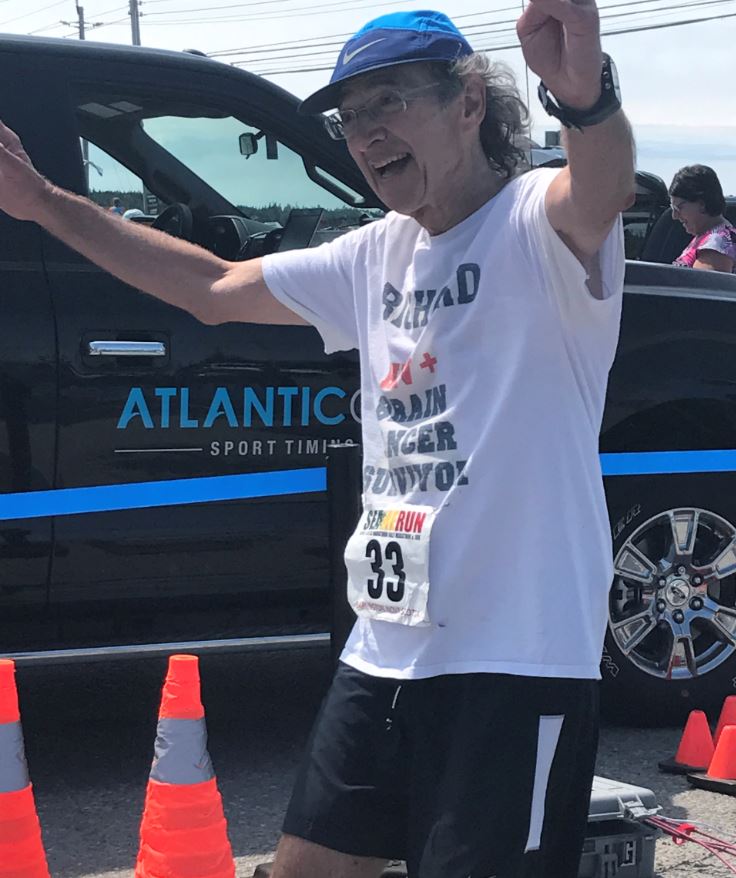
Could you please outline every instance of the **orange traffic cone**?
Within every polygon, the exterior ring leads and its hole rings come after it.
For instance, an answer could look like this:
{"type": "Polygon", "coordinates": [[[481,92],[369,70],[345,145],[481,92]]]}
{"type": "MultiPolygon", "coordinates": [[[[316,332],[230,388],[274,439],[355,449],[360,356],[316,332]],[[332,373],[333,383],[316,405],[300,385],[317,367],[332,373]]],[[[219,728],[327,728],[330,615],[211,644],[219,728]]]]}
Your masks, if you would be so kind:
{"type": "Polygon", "coordinates": [[[714,744],[717,746],[721,734],[725,725],[736,725],[736,696],[729,696],[725,698],[717,724],[714,740],[714,744]]]}
{"type": "Polygon", "coordinates": [[[134,878],[234,878],[235,868],[219,791],[207,748],[207,733],[200,693],[198,657],[189,655],[173,655],[170,659],[160,707],[154,758],[150,774],[140,832],[140,845],[134,878]]]}
{"type": "Polygon", "coordinates": [[[15,680],[15,666],[13,660],[1,659],[0,664],[0,878],[49,878],[46,856],[42,843],[40,826],[35,806],[33,791],[28,774],[15,680]]]}
{"type": "Polygon", "coordinates": [[[706,774],[696,773],[687,775],[688,781],[697,787],[730,795],[736,796],[736,725],[726,725],[723,729],[710,764],[706,774]]]}
{"type": "Polygon", "coordinates": [[[701,710],[692,710],[689,715],[675,757],[659,762],[659,768],[664,772],[676,774],[684,774],[704,771],[708,768],[714,753],[714,743],[705,713],[701,710]]]}

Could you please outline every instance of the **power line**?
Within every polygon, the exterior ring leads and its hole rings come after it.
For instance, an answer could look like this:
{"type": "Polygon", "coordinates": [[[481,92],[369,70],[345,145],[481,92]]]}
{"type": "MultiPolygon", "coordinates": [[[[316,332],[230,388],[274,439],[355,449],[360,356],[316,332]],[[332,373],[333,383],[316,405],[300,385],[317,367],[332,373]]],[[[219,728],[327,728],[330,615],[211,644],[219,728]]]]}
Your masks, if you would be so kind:
{"type": "MultiPolygon", "coordinates": [[[[103,28],[127,23],[129,19],[129,13],[126,17],[105,21],[86,22],[86,26],[87,30],[103,28]]],[[[35,29],[27,33],[27,35],[35,35],[44,33],[55,30],[62,27],[72,26],[73,22],[61,21],[56,21],[35,29]]],[[[108,15],[125,10],[129,12],[129,6],[118,6],[97,14],[100,16],[108,15]]],[[[70,33],[61,34],[59,38],[65,38],[71,35],[77,35],[77,31],[70,33]]],[[[79,6],[77,2],[77,10],[79,6]]]]}
{"type": "Polygon", "coordinates": [[[126,10],[126,11],[130,8],[126,5],[127,6],[118,6],[112,9],[109,9],[103,12],[95,13],[98,17],[100,17],[118,12],[126,10]]]}
{"type": "Polygon", "coordinates": [[[128,17],[126,17],[104,22],[99,22],[94,25],[97,28],[101,28],[123,24],[128,24],[128,17]]]}
{"type": "MultiPolygon", "coordinates": [[[[177,19],[167,19],[150,23],[148,19],[153,13],[145,14],[148,26],[164,25],[168,26],[194,24],[210,24],[249,21],[264,21],[293,18],[294,13],[301,13],[297,18],[303,18],[315,15],[322,15],[325,11],[332,12],[352,11],[378,8],[390,6],[406,6],[406,0],[385,0],[360,2],[355,5],[347,5],[343,2],[293,7],[273,13],[265,12],[259,12],[251,14],[214,17],[206,16],[197,18],[177,19]]],[[[188,14],[184,9],[181,14],[188,14]]]]}
{"type": "MultiPolygon", "coordinates": [[[[193,9],[171,10],[149,13],[142,13],[147,19],[153,16],[189,15],[196,12],[206,13],[205,18],[188,18],[168,19],[164,22],[149,22],[153,24],[180,24],[241,21],[250,20],[265,20],[291,17],[294,13],[304,11],[307,15],[319,14],[321,10],[350,11],[397,5],[405,5],[406,0],[355,0],[341,0],[322,4],[284,8],[284,0],[256,0],[247,7],[279,5],[279,12],[272,14],[259,11],[254,14],[237,15],[233,14],[213,18],[208,13],[218,9],[243,8],[243,4],[193,9]],[[348,6],[351,1],[357,4],[348,6]]],[[[455,21],[470,17],[487,16],[500,12],[517,10],[519,5],[512,5],[498,9],[460,15],[454,17],[455,21]]]]}
{"type": "Polygon", "coordinates": [[[681,21],[660,23],[616,30],[607,31],[602,35],[617,35],[636,32],[682,26],[710,21],[722,20],[736,17],[736,13],[727,13],[719,16],[703,17],[681,21]]]}
{"type": "MultiPolygon", "coordinates": [[[[187,14],[190,12],[199,11],[208,12],[213,9],[230,8],[238,8],[242,9],[244,4],[240,3],[223,7],[201,7],[193,9],[169,10],[165,10],[161,12],[149,13],[144,13],[148,16],[156,14],[157,15],[178,14],[176,13],[187,14]]],[[[247,4],[248,8],[252,6],[273,5],[283,6],[285,0],[256,0],[247,4]]],[[[142,6],[145,8],[151,5],[163,2],[179,2],[179,0],[141,0],[142,6]]],[[[376,4],[367,3],[368,6],[376,4]]],[[[477,13],[481,15],[486,13],[477,13]]]]}
{"type": "Polygon", "coordinates": [[[56,29],[65,26],[62,22],[58,21],[57,22],[50,24],[44,26],[26,33],[28,35],[34,35],[50,30],[56,29]]]}
{"type": "MultiPolygon", "coordinates": [[[[244,54],[261,49],[265,47],[296,46],[310,40],[325,40],[338,39],[342,40],[353,35],[351,31],[343,33],[323,35],[318,37],[311,37],[300,40],[270,43],[230,49],[213,51],[207,53],[209,57],[222,57],[230,55],[244,54]]],[[[470,13],[456,16],[452,19],[456,22],[462,19],[481,15],[486,16],[518,9],[518,4],[478,13],[470,13]]],[[[659,2],[659,0],[629,0],[629,2],[619,5],[628,5],[639,2],[649,3],[654,2],[659,2]]],[[[151,0],[151,2],[171,2],[171,0],[151,0]]],[[[468,25],[467,29],[481,25],[468,25]]],[[[323,43],[316,43],[313,45],[327,45],[323,43]]],[[[281,5],[283,0],[275,0],[281,5]]],[[[275,2],[272,0],[264,0],[264,2],[275,2]]],[[[330,45],[342,45],[342,43],[336,43],[330,45]]]]}
{"type": "Polygon", "coordinates": [[[57,1],[39,9],[24,13],[11,19],[0,22],[0,26],[14,22],[24,18],[32,16],[61,5],[65,5],[69,0],[57,0],[57,1]]]}
{"type": "MultiPolygon", "coordinates": [[[[78,16],[78,22],[76,26],[78,30],[79,40],[86,40],[86,33],[88,29],[95,29],[117,23],[118,22],[86,22],[83,8],[77,1],[76,9],[78,16]]],[[[61,21],[58,26],[73,26],[74,22],[61,21]]],[[[125,19],[121,19],[118,21],[125,21],[125,19]]]]}
{"type": "MultiPolygon", "coordinates": [[[[685,2],[671,4],[667,6],[648,9],[636,10],[632,12],[619,12],[599,16],[602,22],[624,17],[638,18],[650,15],[669,13],[676,10],[688,8],[693,8],[726,4],[728,9],[734,0],[685,0],[685,2]]],[[[476,33],[473,36],[492,35],[495,31],[495,27],[503,25],[501,31],[515,30],[516,19],[507,19],[503,21],[488,23],[492,26],[476,33]]],[[[611,4],[600,9],[616,8],[616,7],[633,5],[635,4],[628,3],[611,4]]],[[[636,0],[637,3],[646,3],[653,2],[653,0],[636,0]]],[[[476,24],[476,29],[482,26],[476,24]]]]}
{"type": "MultiPolygon", "coordinates": [[[[453,21],[457,22],[469,18],[473,18],[481,16],[485,18],[503,12],[509,12],[518,11],[518,4],[472,13],[461,14],[453,17],[453,21]]],[[[624,2],[598,6],[600,11],[611,8],[630,6],[659,2],[659,0],[628,0],[624,2]]],[[[313,4],[308,6],[294,7],[281,11],[280,17],[290,16],[294,12],[300,10],[306,10],[311,13],[316,11],[318,7],[313,4]]],[[[283,8],[283,0],[257,0],[257,2],[248,4],[249,8],[256,5],[269,5],[276,2],[283,8]]],[[[359,9],[365,6],[372,8],[383,5],[393,5],[394,0],[383,3],[377,3],[370,0],[365,4],[361,3],[359,9]]],[[[234,50],[227,50],[209,53],[213,57],[218,56],[234,50]]],[[[466,25],[464,29],[483,27],[486,23],[476,25],[470,24],[466,25]]],[[[327,6],[335,6],[344,8],[344,3],[328,3],[327,6]]],[[[182,10],[182,14],[188,14],[195,11],[210,11],[208,10],[182,10]]],[[[171,14],[171,12],[161,12],[157,13],[150,13],[147,15],[164,15],[171,14]]],[[[343,37],[351,34],[342,34],[328,35],[332,37],[343,37]]],[[[252,16],[248,15],[237,20],[243,20],[252,16]]],[[[236,20],[232,17],[228,16],[227,20],[236,20]]],[[[261,17],[261,13],[256,13],[257,17],[261,17]]],[[[211,7],[214,9],[227,7],[211,7]]],[[[319,8],[325,8],[324,4],[319,8]]]]}
{"type": "MultiPolygon", "coordinates": [[[[165,16],[175,14],[189,14],[199,12],[203,12],[207,13],[225,9],[243,9],[243,3],[231,4],[223,6],[200,7],[191,9],[172,10],[144,13],[147,18],[154,16],[165,16]]],[[[248,7],[267,5],[283,5],[283,0],[256,0],[256,2],[249,2],[248,7]]]]}
{"type": "MultiPolygon", "coordinates": [[[[27,35],[35,35],[49,30],[53,30],[66,25],[61,21],[55,21],[57,22],[52,22],[28,32],[27,35]]],[[[114,13],[128,8],[127,6],[123,7],[119,6],[101,13],[97,13],[98,16],[102,16],[114,13]]],[[[97,22],[93,25],[89,25],[92,27],[106,26],[114,22],[97,22]]],[[[59,3],[51,4],[51,6],[61,5],[59,3]]],[[[68,0],[62,0],[62,2],[68,2],[68,0]]],[[[44,7],[48,9],[52,7],[44,7]]]]}
{"type": "MultiPolygon", "coordinates": [[[[352,10],[384,6],[403,5],[404,0],[383,0],[383,2],[360,3],[356,6],[347,6],[343,3],[334,3],[330,2],[307,6],[297,6],[274,13],[266,13],[260,12],[253,14],[220,16],[215,18],[176,18],[146,22],[151,26],[171,26],[195,24],[212,24],[235,23],[245,21],[269,21],[284,18],[293,18],[295,13],[304,12],[296,17],[303,18],[321,14],[326,11],[352,10]]],[[[601,10],[622,6],[636,6],[642,3],[651,3],[657,0],[628,0],[628,2],[608,5],[600,7],[601,10]]],[[[491,14],[517,10],[519,6],[511,6],[483,13],[487,16],[491,14]]],[[[465,30],[487,27],[487,22],[483,24],[466,25],[465,30]]],[[[494,23],[516,24],[516,18],[494,23]]],[[[212,54],[213,57],[225,57],[225,51],[220,51],[212,54]]],[[[247,52],[253,47],[243,47],[243,53],[247,52]]],[[[482,13],[469,13],[468,16],[477,16],[482,13]]],[[[456,21],[467,16],[456,16],[456,21]]],[[[226,50],[236,55],[237,50],[226,50]]],[[[187,15],[188,11],[182,10],[182,15],[187,15]]],[[[718,0],[718,2],[730,2],[730,0],[718,0]]],[[[671,7],[662,7],[663,12],[671,7]]],[[[350,36],[347,34],[339,35],[334,36],[350,36]]]]}
{"type": "MultiPolygon", "coordinates": [[[[208,56],[213,58],[255,52],[263,48],[292,46],[296,47],[311,40],[325,40],[338,39],[343,41],[347,37],[352,36],[352,32],[332,34],[306,38],[303,40],[287,41],[263,44],[252,45],[244,47],[208,52],[208,56]]],[[[463,19],[480,15],[486,16],[519,9],[517,5],[513,5],[480,13],[472,13],[456,16],[452,19],[456,22],[463,19]]],[[[629,2],[621,5],[629,5],[629,3],[643,2],[648,3],[660,1],[658,0],[629,0],[629,2]]],[[[319,42],[312,45],[342,45],[342,42],[327,44],[323,42],[319,42]]],[[[469,29],[473,27],[478,27],[482,25],[467,25],[465,29],[469,29]]],[[[281,4],[284,0],[276,0],[281,4]]],[[[310,11],[315,6],[309,6],[310,11]]],[[[376,6],[372,2],[370,6],[376,6]]]]}
{"type": "MultiPolygon", "coordinates": [[[[325,42],[325,38],[311,38],[311,40],[295,41],[269,44],[242,50],[224,50],[212,53],[212,57],[221,57],[233,55],[255,55],[268,57],[253,57],[237,63],[257,64],[261,62],[289,59],[296,60],[334,54],[331,49],[342,46],[342,41],[325,42]],[[313,52],[304,51],[308,49],[317,49],[313,52]]],[[[726,3],[730,4],[730,0],[686,0],[686,2],[657,7],[650,9],[605,14],[600,17],[602,22],[622,17],[644,17],[650,15],[659,15],[682,9],[718,5],[726,3]]],[[[486,25],[470,25],[463,28],[466,32],[472,30],[474,39],[489,36],[501,37],[515,28],[516,19],[509,19],[490,23],[486,25]]],[[[628,2],[609,4],[600,10],[612,9],[635,5],[637,6],[654,2],[654,0],[628,0],[628,2]]]]}
{"type": "MultiPolygon", "coordinates": [[[[682,21],[668,22],[616,29],[602,32],[602,36],[611,36],[666,28],[683,26],[705,22],[734,18],[736,13],[727,13],[717,16],[695,18],[682,21]]],[[[286,69],[264,70],[256,71],[262,76],[282,75],[311,72],[323,72],[333,70],[333,64],[325,66],[318,66],[286,69]]],[[[502,45],[495,45],[484,47],[478,47],[475,51],[500,51],[520,48],[520,43],[518,41],[502,45]]],[[[236,66],[244,64],[249,62],[236,62],[236,66]]]]}

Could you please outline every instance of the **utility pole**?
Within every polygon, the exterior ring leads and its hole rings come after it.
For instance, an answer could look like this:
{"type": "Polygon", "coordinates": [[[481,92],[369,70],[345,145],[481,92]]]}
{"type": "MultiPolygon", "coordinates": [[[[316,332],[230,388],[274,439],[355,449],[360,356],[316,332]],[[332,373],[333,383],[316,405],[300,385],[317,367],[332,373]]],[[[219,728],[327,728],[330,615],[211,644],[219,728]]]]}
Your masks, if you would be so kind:
{"type": "Polygon", "coordinates": [[[129,7],[131,20],[132,36],[132,45],[141,46],[140,31],[140,23],[139,0],[129,0],[129,7]]]}
{"type": "MultiPolygon", "coordinates": [[[[140,27],[140,19],[139,0],[129,0],[129,12],[131,20],[132,40],[132,44],[136,46],[141,46],[140,27]]],[[[143,210],[147,215],[148,211],[149,193],[144,182],[142,188],[143,210]]],[[[150,198],[158,203],[154,196],[151,193],[150,198]]],[[[158,213],[157,207],[153,212],[158,213]]]]}
{"type": "Polygon", "coordinates": [[[79,40],[85,40],[85,27],[84,10],[82,6],[77,2],[76,8],[78,16],[79,40]]]}
{"type": "MultiPolygon", "coordinates": [[[[89,145],[86,139],[81,138],[81,143],[83,158],[83,165],[87,186],[89,192],[89,145]]],[[[76,0],[76,8],[78,19],[79,40],[86,40],[85,25],[84,8],[79,4],[78,0],[76,0]]],[[[66,22],[67,25],[73,26],[72,22],[66,22]]]]}
{"type": "Polygon", "coordinates": [[[84,9],[81,5],[80,7],[78,0],[75,4],[78,18],[78,22],[66,21],[61,21],[58,23],[71,27],[78,27],[80,40],[86,40],[84,9]]]}

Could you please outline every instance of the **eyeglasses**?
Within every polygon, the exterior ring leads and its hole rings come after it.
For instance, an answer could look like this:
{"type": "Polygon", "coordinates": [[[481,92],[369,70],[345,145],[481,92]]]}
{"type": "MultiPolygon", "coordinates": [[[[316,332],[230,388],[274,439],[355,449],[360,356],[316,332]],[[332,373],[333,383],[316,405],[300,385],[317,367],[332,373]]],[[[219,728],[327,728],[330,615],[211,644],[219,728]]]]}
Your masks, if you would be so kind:
{"type": "Polygon", "coordinates": [[[688,201],[683,199],[678,203],[673,202],[675,201],[670,200],[670,207],[673,214],[676,212],[680,212],[683,206],[689,203],[688,201]]]}
{"type": "Polygon", "coordinates": [[[390,117],[398,115],[406,111],[408,106],[408,101],[417,97],[420,93],[439,87],[440,83],[436,82],[405,91],[391,90],[383,91],[374,97],[361,107],[336,111],[324,117],[324,124],[327,131],[334,140],[343,140],[355,134],[358,129],[358,119],[361,114],[365,113],[372,122],[381,124],[387,121],[390,117]]]}

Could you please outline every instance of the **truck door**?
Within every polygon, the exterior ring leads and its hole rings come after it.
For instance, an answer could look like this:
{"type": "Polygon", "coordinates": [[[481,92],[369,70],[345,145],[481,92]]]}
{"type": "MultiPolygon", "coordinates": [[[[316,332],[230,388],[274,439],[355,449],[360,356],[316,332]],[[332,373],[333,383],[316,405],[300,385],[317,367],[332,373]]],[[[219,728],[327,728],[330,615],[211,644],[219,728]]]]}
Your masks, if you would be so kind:
{"type": "MultiPolygon", "coordinates": [[[[59,488],[82,488],[79,512],[58,519],[51,602],[72,646],[92,639],[101,644],[159,642],[326,630],[326,515],[323,495],[311,493],[216,502],[223,484],[242,475],[323,466],[327,443],[357,437],[355,359],[324,357],[316,331],[307,327],[205,326],[189,314],[130,288],[46,235],[44,249],[58,321],[60,368],[59,488]],[[173,484],[186,488],[186,500],[161,507],[173,484]]],[[[174,201],[188,203],[195,213],[190,236],[200,244],[235,258],[212,214],[234,213],[233,203],[248,204],[242,187],[228,191],[236,172],[250,176],[261,204],[289,205],[290,175],[325,199],[337,200],[308,179],[299,155],[280,145],[278,162],[268,160],[265,147],[247,161],[237,148],[242,132],[256,142],[261,130],[196,93],[196,81],[175,71],[107,63],[98,73],[89,62],[81,69],[67,64],[68,83],[54,108],[55,149],[63,151],[78,171],[66,184],[104,205],[133,212],[119,222],[150,222],[154,211],[174,201]],[[270,172],[274,187],[266,198],[263,176],[270,172]]]]}
{"type": "MultiPolygon", "coordinates": [[[[0,212],[0,653],[5,653],[38,647],[48,635],[45,617],[52,532],[48,491],[53,487],[56,439],[56,345],[51,303],[42,263],[40,230],[33,224],[19,222],[0,212]]],[[[24,138],[32,150],[38,134],[36,120],[28,108],[20,70],[6,69],[4,56],[0,55],[0,73],[4,86],[0,95],[0,117],[24,138]]]]}

